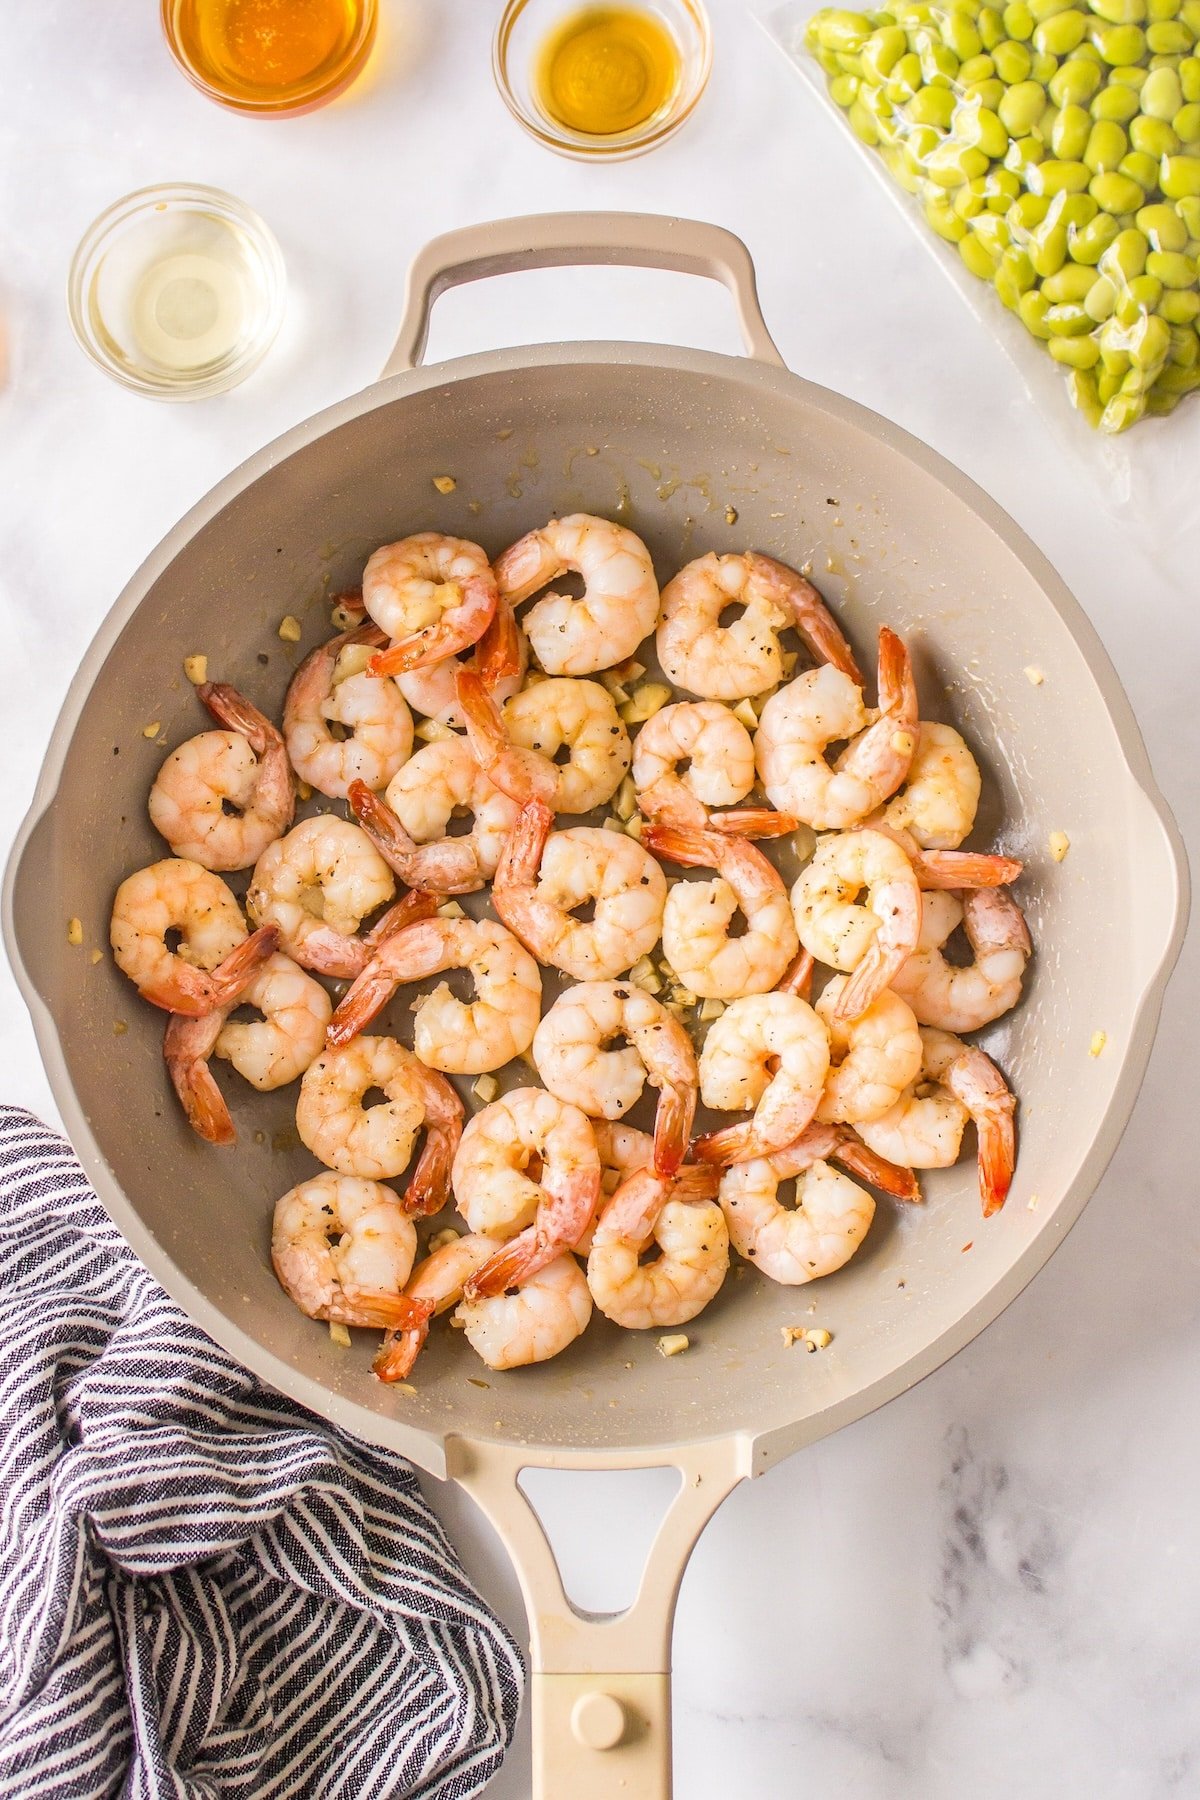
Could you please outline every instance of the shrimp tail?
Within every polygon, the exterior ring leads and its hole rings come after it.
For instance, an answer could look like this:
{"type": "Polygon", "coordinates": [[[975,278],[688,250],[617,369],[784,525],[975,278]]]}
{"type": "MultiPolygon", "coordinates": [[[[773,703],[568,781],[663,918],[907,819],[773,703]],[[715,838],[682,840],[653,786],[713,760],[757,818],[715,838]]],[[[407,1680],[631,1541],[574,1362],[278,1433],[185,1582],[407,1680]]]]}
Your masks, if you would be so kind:
{"type": "Polygon", "coordinates": [[[660,1092],[655,1119],[652,1167],[657,1176],[672,1177],[678,1170],[685,1154],[696,1107],[696,1091],[694,1087],[683,1089],[664,1084],[660,1092]]]}
{"type": "Polygon", "coordinates": [[[811,653],[820,660],[841,670],[861,687],[863,679],[850,646],[816,588],[802,576],[775,559],[758,552],[750,552],[747,561],[775,598],[786,610],[811,653]]]}
{"type": "Polygon", "coordinates": [[[393,641],[391,645],[373,656],[368,672],[378,676],[404,673],[433,664],[478,641],[490,623],[495,611],[497,596],[495,581],[489,572],[467,576],[460,584],[461,600],[452,610],[458,617],[444,616],[434,623],[393,641]],[[460,620],[465,612],[471,616],[470,626],[464,626],[460,620]]]}
{"type": "Polygon", "coordinates": [[[862,1016],[886,987],[905,959],[904,954],[881,950],[877,940],[871,943],[858,965],[849,976],[837,1000],[834,1010],[834,1017],[839,1020],[852,1021],[862,1016]]]}
{"type": "MultiPolygon", "coordinates": [[[[909,653],[902,639],[889,626],[880,626],[878,642],[878,694],[880,711],[887,714],[896,713],[915,722],[918,716],[918,701],[909,653]]],[[[918,733],[912,732],[914,753],[918,733]]]]}
{"type": "Polygon", "coordinates": [[[281,742],[280,734],[273,723],[231,685],[224,683],[205,682],[197,686],[196,693],[211,715],[228,729],[238,732],[246,738],[256,755],[262,756],[270,746],[281,742]]]}
{"type": "Polygon", "coordinates": [[[391,905],[361,941],[370,950],[376,950],[403,929],[434,916],[443,900],[441,896],[431,891],[414,888],[391,905]]]}
{"type": "Polygon", "coordinates": [[[418,847],[406,831],[392,808],[360,779],[350,783],[347,795],[349,806],[358,822],[390,868],[405,881],[411,880],[418,847]]]}
{"type": "Polygon", "coordinates": [[[845,1130],[831,1153],[832,1159],[873,1186],[899,1199],[919,1203],[922,1199],[919,1183],[913,1169],[893,1163],[874,1152],[853,1133],[845,1130]]]}
{"type": "Polygon", "coordinates": [[[464,1285],[463,1298],[468,1302],[500,1295],[519,1286],[521,1282],[552,1259],[558,1252],[557,1248],[547,1251],[536,1226],[532,1226],[513,1237],[489,1258],[464,1285]]]}
{"type": "Polygon", "coordinates": [[[641,842],[656,855],[687,866],[717,867],[715,857],[719,856],[725,847],[719,833],[667,824],[653,824],[644,828],[641,842]]]}
{"type": "Polygon", "coordinates": [[[812,952],[802,949],[778,983],[778,991],[794,994],[807,1001],[811,1001],[812,982],[815,965],[815,958],[812,952]]]}
{"type": "MultiPolygon", "coordinates": [[[[332,597],[331,606],[335,621],[339,614],[348,622],[354,619],[362,620],[365,614],[365,604],[363,600],[361,588],[342,592],[332,597]]],[[[386,643],[386,633],[381,640],[386,643]]]]}
{"type": "Polygon", "coordinates": [[[394,1382],[406,1379],[427,1339],[434,1308],[433,1301],[400,1296],[411,1311],[405,1321],[388,1330],[383,1342],[372,1363],[372,1371],[382,1382],[394,1382]]]}
{"type": "Polygon", "coordinates": [[[1023,863],[1016,859],[999,855],[947,850],[920,850],[912,857],[919,885],[924,890],[959,890],[994,888],[1008,885],[1017,880],[1023,871],[1023,863]]]}
{"type": "Polygon", "coordinates": [[[707,819],[710,829],[729,835],[756,838],[775,838],[788,835],[797,829],[800,821],[795,817],[766,807],[728,809],[724,811],[711,813],[707,819]]]}
{"type": "Polygon", "coordinates": [[[693,1163],[683,1163],[673,1178],[671,1189],[671,1198],[690,1203],[714,1199],[717,1195],[720,1182],[720,1170],[715,1166],[693,1163]]]}
{"type": "Polygon", "coordinates": [[[279,947],[279,929],[273,923],[259,928],[245,939],[212,971],[210,976],[214,995],[214,1010],[232,1006],[279,947]]]}
{"type": "Polygon", "coordinates": [[[752,1120],[746,1120],[701,1136],[694,1140],[691,1147],[691,1154],[703,1163],[723,1168],[767,1154],[757,1138],[752,1120]]]}
{"type": "Polygon", "coordinates": [[[236,1142],[236,1131],[226,1103],[205,1059],[179,1054],[173,1040],[177,1021],[173,1018],[168,1024],[164,1041],[164,1058],[172,1084],[189,1123],[198,1136],[213,1145],[228,1146],[236,1142]]]}
{"type": "Polygon", "coordinates": [[[427,1130],[426,1140],[413,1176],[401,1198],[404,1211],[414,1217],[428,1217],[441,1211],[449,1197],[452,1164],[457,1140],[442,1129],[427,1130]]]}
{"type": "Polygon", "coordinates": [[[536,878],[554,817],[551,807],[540,799],[530,799],[519,813],[506,844],[499,863],[493,889],[493,900],[507,887],[522,887],[530,885],[536,878]]]}
{"type": "Polygon", "coordinates": [[[327,1029],[326,1042],[328,1048],[339,1048],[349,1043],[363,1031],[388,1003],[401,983],[382,956],[376,956],[355,979],[335,1009],[327,1029]]]}
{"type": "Polygon", "coordinates": [[[496,787],[518,803],[525,804],[535,799],[550,803],[558,792],[559,778],[556,766],[538,752],[526,750],[513,744],[505,727],[502,712],[489,691],[483,677],[476,669],[462,668],[456,678],[456,696],[463,715],[470,747],[480,765],[496,787]]]}
{"type": "Polygon", "coordinates": [[[475,666],[485,689],[490,692],[503,681],[517,677],[520,671],[520,631],[512,605],[506,599],[501,599],[486,630],[476,645],[474,659],[475,666]]]}
{"type": "Polygon", "coordinates": [[[1010,1105],[991,1108],[976,1119],[978,1146],[978,1168],[983,1217],[989,1217],[1002,1208],[1009,1192],[1015,1166],[1015,1103],[1010,1097],[1010,1105]]]}

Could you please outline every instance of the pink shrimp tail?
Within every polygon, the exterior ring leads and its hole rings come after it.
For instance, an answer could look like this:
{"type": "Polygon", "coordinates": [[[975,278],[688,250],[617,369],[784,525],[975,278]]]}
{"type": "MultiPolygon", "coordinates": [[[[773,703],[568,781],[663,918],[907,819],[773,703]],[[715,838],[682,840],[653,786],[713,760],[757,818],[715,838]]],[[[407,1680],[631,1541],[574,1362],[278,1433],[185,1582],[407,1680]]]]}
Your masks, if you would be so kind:
{"type": "Polygon", "coordinates": [[[502,682],[516,677],[521,672],[520,631],[512,605],[502,598],[497,605],[491,621],[476,646],[474,660],[476,669],[485,689],[490,691],[502,682]]]}
{"type": "Polygon", "coordinates": [[[812,982],[816,959],[810,951],[802,949],[778,983],[778,991],[793,994],[807,1001],[811,1001],[812,982]]]}
{"type": "Polygon", "coordinates": [[[396,640],[386,649],[374,656],[369,666],[370,673],[381,676],[405,673],[443,660],[476,643],[486,630],[494,614],[497,602],[496,581],[489,570],[485,573],[469,576],[459,583],[460,595],[458,602],[437,622],[396,640]]]}
{"type": "Polygon", "coordinates": [[[699,1137],[692,1142],[691,1154],[703,1163],[724,1168],[765,1154],[757,1139],[752,1120],[746,1120],[699,1137]]]}
{"type": "Polygon", "coordinates": [[[880,626],[878,641],[878,698],[880,711],[897,715],[897,722],[904,721],[911,723],[914,753],[917,740],[918,700],[909,653],[902,639],[889,626],[880,626]]]}
{"type": "Polygon", "coordinates": [[[817,589],[805,577],[776,559],[758,552],[750,552],[746,558],[756,575],[768,586],[775,597],[791,612],[795,626],[813,655],[841,670],[861,687],[864,682],[851,648],[817,589]]]}
{"type": "Polygon", "coordinates": [[[797,829],[799,821],[796,817],[765,808],[740,808],[711,813],[707,816],[709,829],[729,835],[756,838],[775,838],[788,835],[797,829]]]}
{"type": "Polygon", "coordinates": [[[211,976],[217,1005],[223,1007],[232,1005],[278,948],[279,932],[277,925],[269,924],[259,928],[245,939],[212,971],[211,976]]]}
{"type": "Polygon", "coordinates": [[[389,1330],[372,1364],[373,1373],[383,1382],[394,1382],[406,1379],[427,1339],[434,1310],[433,1302],[400,1296],[409,1310],[407,1317],[389,1330]]]}
{"type": "Polygon", "coordinates": [[[945,890],[990,889],[1008,885],[1018,879],[1023,871],[1023,864],[1019,860],[1000,855],[957,851],[920,850],[912,858],[920,887],[925,890],[945,890]]]}
{"type": "Polygon", "coordinates": [[[884,990],[905,959],[903,955],[891,953],[885,955],[876,942],[872,942],[856,968],[848,978],[834,1006],[834,1018],[843,1021],[852,1021],[862,1016],[884,990]]]}
{"type": "Polygon", "coordinates": [[[655,1117],[653,1154],[651,1166],[657,1175],[670,1178],[676,1174],[685,1154],[696,1108],[696,1091],[693,1086],[682,1090],[665,1085],[660,1093],[655,1117]]]}
{"type": "Polygon", "coordinates": [[[440,1129],[431,1129],[427,1132],[426,1141],[413,1176],[402,1197],[403,1210],[413,1217],[428,1217],[441,1211],[449,1199],[452,1163],[457,1145],[457,1136],[440,1129]]]}
{"type": "Polygon", "coordinates": [[[527,802],[519,813],[501,856],[493,886],[493,900],[500,915],[508,923],[501,909],[505,887],[526,887],[535,880],[555,816],[550,806],[541,800],[534,799],[527,802]]]}
{"type": "Polygon", "coordinates": [[[642,835],[642,843],[655,854],[686,866],[718,867],[718,859],[727,849],[719,834],[712,831],[666,824],[652,824],[645,828],[642,835]]]}
{"type": "Polygon", "coordinates": [[[326,1034],[326,1045],[330,1048],[342,1047],[361,1034],[386,1006],[401,983],[380,954],[367,964],[344,995],[332,1015],[326,1034]]]}
{"type": "Polygon", "coordinates": [[[892,1196],[910,1202],[920,1202],[923,1197],[914,1170],[894,1163],[877,1154],[852,1133],[844,1130],[831,1153],[833,1160],[840,1162],[847,1170],[892,1196]]]}
{"type": "Polygon", "coordinates": [[[525,804],[534,799],[550,802],[558,792],[559,778],[556,766],[540,753],[514,745],[508,735],[500,708],[487,690],[484,679],[477,670],[462,668],[456,678],[456,694],[466,727],[468,740],[477,761],[498,788],[518,803],[525,804]]]}
{"type": "Polygon", "coordinates": [[[671,1198],[688,1203],[695,1203],[715,1198],[719,1190],[720,1170],[716,1167],[691,1162],[682,1164],[673,1178],[671,1188],[671,1198]]]}
{"type": "Polygon", "coordinates": [[[167,1070],[186,1117],[193,1130],[205,1141],[215,1145],[228,1146],[236,1142],[236,1131],[224,1099],[206,1060],[179,1059],[172,1054],[170,1040],[174,1019],[168,1023],[164,1052],[167,1070]]]}
{"type": "Polygon", "coordinates": [[[358,822],[390,868],[404,880],[409,880],[418,846],[406,831],[392,808],[362,781],[355,779],[349,786],[347,797],[350,808],[358,822]]]}
{"type": "Polygon", "coordinates": [[[414,888],[390,906],[361,941],[370,950],[376,950],[391,938],[409,926],[434,916],[442,900],[441,896],[431,891],[414,888]]]}
{"type": "Polygon", "coordinates": [[[1000,1104],[976,1118],[978,1145],[978,1170],[983,1216],[988,1218],[1003,1207],[1010,1188],[1015,1166],[1016,1149],[1014,1116],[1015,1102],[1010,1096],[1008,1105],[1000,1104]]]}
{"type": "Polygon", "coordinates": [[[211,715],[228,729],[243,734],[256,754],[262,756],[270,746],[282,743],[280,733],[272,722],[232,686],[225,683],[205,682],[197,686],[196,693],[211,715]]]}
{"type": "Polygon", "coordinates": [[[464,1299],[469,1302],[482,1298],[495,1297],[519,1286],[521,1282],[560,1253],[557,1248],[543,1256],[544,1247],[535,1225],[518,1234],[490,1257],[464,1285],[464,1299]]]}

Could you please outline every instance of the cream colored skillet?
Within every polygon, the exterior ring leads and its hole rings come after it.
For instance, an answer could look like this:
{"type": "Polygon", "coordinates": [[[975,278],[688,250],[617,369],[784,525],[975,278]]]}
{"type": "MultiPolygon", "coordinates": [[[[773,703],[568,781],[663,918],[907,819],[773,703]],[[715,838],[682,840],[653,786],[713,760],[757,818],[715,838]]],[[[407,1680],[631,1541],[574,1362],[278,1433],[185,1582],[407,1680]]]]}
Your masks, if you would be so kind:
{"type": "Polygon", "coordinates": [[[712,1510],[736,1483],[911,1386],[962,1347],[1017,1294],[1065,1235],[1105,1167],[1133,1106],[1186,916],[1184,856],[1115,673],[1081,610],[1032,543],[958,471],[881,418],[786,371],[764,326],[743,244],[713,226],[637,215],[546,215],[452,233],[427,247],[413,266],[403,326],[383,379],[268,446],[208,495],[149,557],[106,619],[71,689],[5,880],[4,935],[69,1134],[101,1198],[141,1258],[197,1321],[254,1372],[333,1421],[460,1482],[486,1511],[515,1557],[530,1614],[536,1795],[581,1800],[669,1793],[669,1637],[674,1598],[686,1556],[712,1510]],[[500,1376],[474,1364],[457,1333],[437,1332],[407,1393],[370,1379],[371,1333],[344,1352],[287,1301],[269,1268],[268,1219],[274,1197],[314,1167],[290,1131],[295,1093],[234,1095],[239,1148],[217,1152],[191,1135],[165,1090],[160,1020],[105,959],[93,965],[118,880],[163,852],[146,819],[146,793],[161,753],[141,729],[157,719],[171,745],[203,727],[182,660],[203,651],[212,670],[276,711],[295,660],[329,630],[328,593],[355,583],[374,545],[430,524],[498,549],[532,526],[571,508],[624,518],[648,541],[663,578],[700,551],[755,546],[813,570],[867,663],[879,622],[893,624],[912,646],[926,715],[958,723],[979,753],[992,806],[978,833],[1027,859],[1023,893],[1038,950],[1024,1002],[991,1040],[1022,1100],[1019,1176],[1005,1211],[984,1224],[969,1164],[930,1178],[924,1207],[881,1208],[863,1251],[820,1289],[820,1319],[834,1339],[820,1356],[785,1348],[780,1326],[804,1321],[810,1297],[740,1272],[691,1329],[693,1348],[672,1360],[601,1319],[560,1359],[500,1376]],[[718,277],[733,291],[750,357],[596,341],[505,350],[421,369],[430,303],[450,285],[529,266],[632,263],[718,277]],[[615,1469],[674,1464],[682,1475],[633,1607],[617,1617],[580,1617],[565,1600],[549,1547],[516,1482],[523,1466],[615,1469]],[[287,612],[302,618],[304,643],[282,646],[275,628],[287,612]],[[1068,860],[1053,864],[1045,840],[1060,828],[1072,839],[1068,860]],[[84,947],[67,947],[67,917],[83,920],[84,947]]]}

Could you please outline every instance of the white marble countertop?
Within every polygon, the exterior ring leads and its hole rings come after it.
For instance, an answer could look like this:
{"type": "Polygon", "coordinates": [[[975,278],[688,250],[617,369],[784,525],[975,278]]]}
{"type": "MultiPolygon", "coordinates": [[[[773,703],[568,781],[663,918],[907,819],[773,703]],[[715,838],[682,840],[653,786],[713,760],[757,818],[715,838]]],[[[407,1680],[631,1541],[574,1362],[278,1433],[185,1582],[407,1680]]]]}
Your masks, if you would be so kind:
{"type": "MultiPolygon", "coordinates": [[[[1043,547],[1090,613],[1124,676],[1167,797],[1200,843],[1195,527],[1151,561],[1152,517],[1139,502],[1116,508],[1089,446],[1039,424],[1006,357],[916,247],[905,226],[736,0],[712,0],[717,56],[710,94],[680,138],[647,159],[599,170],[544,154],[511,121],[491,87],[489,37],[498,0],[386,0],[377,59],[359,90],[326,112],[283,124],[244,122],[209,105],[174,74],[159,37],[156,6],[93,8],[46,0],[0,14],[0,328],[8,344],[0,396],[0,603],[7,654],[8,776],[0,793],[0,845],[5,851],[27,802],[64,687],[107,606],[156,540],[221,474],[283,429],[370,379],[391,345],[407,261],[427,238],[451,226],[510,213],[578,206],[692,213],[732,226],[753,249],[767,317],[790,366],[874,406],[935,446],[991,491],[1043,547]],[[284,337],[261,370],[235,394],[189,407],[156,406],[126,394],[88,365],[71,342],[62,293],[71,248],[92,217],[122,192],[166,178],[228,186],[260,210],[279,235],[292,284],[284,337]]],[[[1200,1707],[1195,1676],[1200,1554],[1194,1523],[1200,1464],[1190,1386],[1200,1373],[1200,1216],[1179,1108],[1196,1106],[1191,1031],[1200,1002],[1194,943],[1173,983],[1146,1088],[1114,1164],[1069,1242],[1023,1297],[965,1353],[902,1400],[736,1492],[704,1535],[684,1583],[675,1636],[677,1771],[680,1800],[837,1795],[846,1800],[1134,1799],[1200,1792],[1200,1707]]],[[[559,335],[644,337],[736,349],[731,313],[720,290],[682,277],[619,273],[533,276],[451,295],[438,309],[431,355],[559,335]]],[[[585,1603],[601,1607],[630,1589],[630,1551],[660,1499],[658,1476],[560,1477],[589,1485],[545,1502],[563,1528],[568,1583],[585,1603]]],[[[0,971],[0,1095],[55,1117],[27,1018],[7,971],[0,971]]],[[[468,1501],[432,1492],[482,1585],[520,1633],[524,1626],[512,1572],[468,1501]]],[[[501,1800],[528,1794],[528,1748],[521,1741],[491,1791],[501,1800]]],[[[1200,451],[1200,403],[1171,427],[1181,466],[1200,451]]]]}

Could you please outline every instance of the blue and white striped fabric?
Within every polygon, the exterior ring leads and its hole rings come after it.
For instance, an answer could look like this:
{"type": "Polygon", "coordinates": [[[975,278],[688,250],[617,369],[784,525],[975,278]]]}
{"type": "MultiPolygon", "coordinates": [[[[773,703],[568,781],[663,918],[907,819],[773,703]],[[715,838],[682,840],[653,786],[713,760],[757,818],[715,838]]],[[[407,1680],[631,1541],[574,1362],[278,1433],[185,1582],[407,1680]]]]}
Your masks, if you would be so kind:
{"type": "Polygon", "coordinates": [[[302,1795],[328,1800],[476,1795],[501,1762],[519,1714],[524,1672],[516,1645],[471,1588],[405,1461],[354,1440],[260,1385],[188,1321],[140,1265],[102,1210],[66,1144],[26,1112],[0,1108],[0,1795],[22,1799],[263,1800],[302,1795]]]}

